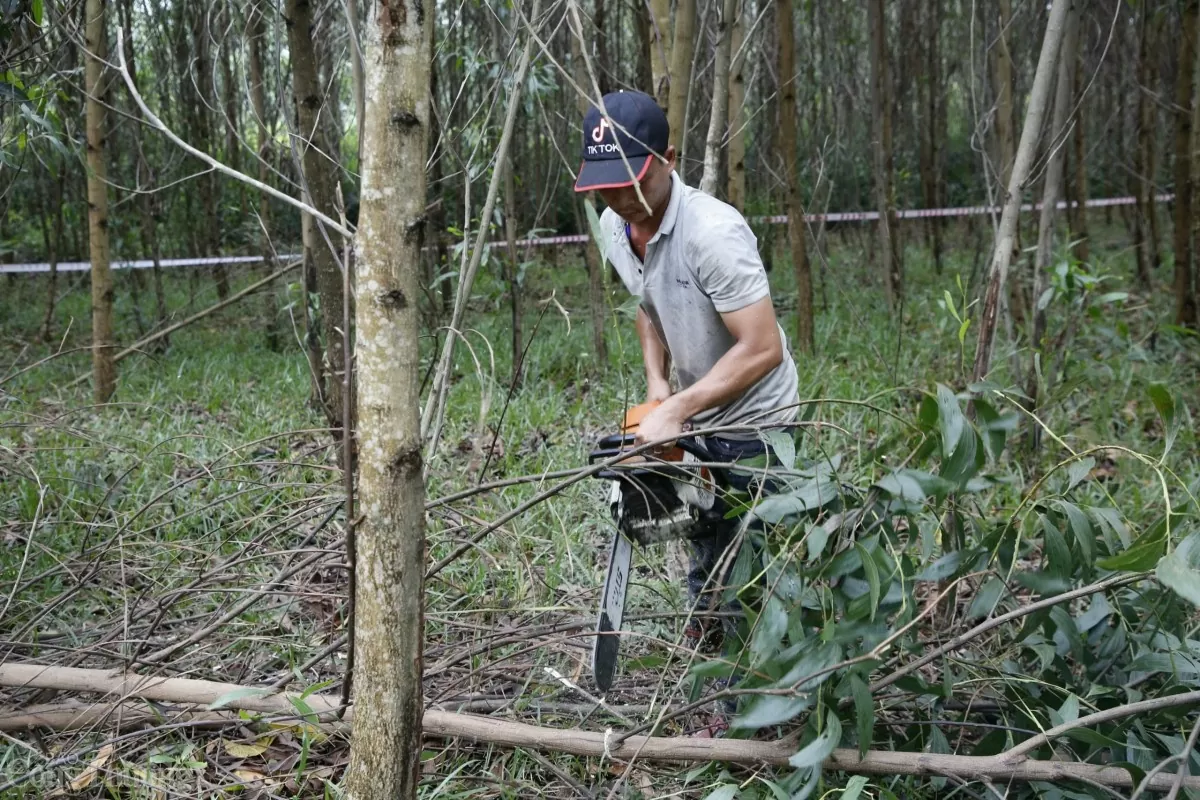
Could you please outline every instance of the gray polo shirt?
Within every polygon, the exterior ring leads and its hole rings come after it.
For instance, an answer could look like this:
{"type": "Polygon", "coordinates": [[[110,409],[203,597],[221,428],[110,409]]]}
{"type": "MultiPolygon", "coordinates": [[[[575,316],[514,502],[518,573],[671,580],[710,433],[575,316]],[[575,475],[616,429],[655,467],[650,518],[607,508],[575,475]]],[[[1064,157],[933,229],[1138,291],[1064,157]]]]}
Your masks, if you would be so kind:
{"type": "MultiPolygon", "coordinates": [[[[766,273],[758,253],[756,238],[742,215],[730,205],[687,185],[673,172],[671,198],[658,232],[648,242],[644,264],[634,253],[621,218],[609,208],[601,216],[601,229],[607,243],[606,255],[630,293],[637,296],[670,354],[682,390],[705,376],[736,341],[719,315],[738,310],[771,295],[766,273]]],[[[798,400],[797,371],[781,327],[784,361],[731,404],[700,413],[691,421],[696,427],[783,422],[794,420],[798,400]]],[[[755,439],[754,434],[729,434],[728,438],[755,439]]]]}

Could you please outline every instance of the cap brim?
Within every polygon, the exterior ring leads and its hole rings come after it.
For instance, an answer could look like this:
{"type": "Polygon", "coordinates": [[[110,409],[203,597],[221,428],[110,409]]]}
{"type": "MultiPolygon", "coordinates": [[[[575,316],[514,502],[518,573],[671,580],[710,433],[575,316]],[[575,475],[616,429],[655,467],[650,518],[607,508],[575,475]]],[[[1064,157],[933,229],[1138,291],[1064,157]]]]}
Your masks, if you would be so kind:
{"type": "Polygon", "coordinates": [[[637,181],[643,180],[647,172],[653,155],[628,157],[625,161],[619,158],[601,161],[583,161],[575,186],[575,192],[584,192],[593,190],[623,188],[633,185],[634,181],[630,176],[631,170],[637,181]]]}

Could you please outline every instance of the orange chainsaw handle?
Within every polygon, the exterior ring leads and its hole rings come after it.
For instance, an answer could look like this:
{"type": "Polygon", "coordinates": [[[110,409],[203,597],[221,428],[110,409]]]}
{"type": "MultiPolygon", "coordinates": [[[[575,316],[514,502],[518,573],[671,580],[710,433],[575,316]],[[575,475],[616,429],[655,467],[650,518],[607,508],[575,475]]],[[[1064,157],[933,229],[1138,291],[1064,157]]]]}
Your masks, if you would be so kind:
{"type": "MultiPolygon", "coordinates": [[[[641,421],[652,411],[662,405],[662,401],[649,401],[630,407],[626,412],[622,430],[623,434],[636,434],[640,426],[641,421]]],[[[678,462],[683,460],[683,450],[677,445],[663,452],[654,454],[658,459],[670,462],[678,462]]]]}

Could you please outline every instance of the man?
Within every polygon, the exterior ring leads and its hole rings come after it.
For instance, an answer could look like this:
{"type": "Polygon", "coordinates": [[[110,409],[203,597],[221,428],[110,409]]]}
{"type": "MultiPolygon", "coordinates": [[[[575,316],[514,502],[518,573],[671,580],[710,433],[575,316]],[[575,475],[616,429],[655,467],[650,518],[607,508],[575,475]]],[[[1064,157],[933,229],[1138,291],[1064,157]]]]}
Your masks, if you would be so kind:
{"type": "MultiPolygon", "coordinates": [[[[575,185],[576,192],[598,191],[607,207],[599,220],[607,257],[629,291],[640,299],[636,325],[644,358],[648,401],[662,403],[642,419],[637,435],[639,444],[682,436],[686,425],[692,429],[792,422],[798,403],[797,372],[775,315],[766,274],[749,224],[735,208],[683,183],[674,170],[677,150],[670,145],[667,118],[654,100],[644,93],[631,91],[606,94],[584,117],[583,163],[575,185]],[[668,376],[673,363],[678,379],[678,391],[673,391],[668,376]]],[[[690,600],[695,604],[736,533],[737,520],[706,527],[705,534],[691,539],[692,558],[687,582],[690,600]]],[[[706,436],[700,442],[716,462],[763,460],[767,447],[755,430],[706,436]]],[[[729,471],[726,476],[736,489],[748,490],[750,472],[729,471]]],[[[698,645],[706,634],[697,622],[685,634],[698,645]]],[[[719,591],[725,575],[712,579],[719,591]]]]}

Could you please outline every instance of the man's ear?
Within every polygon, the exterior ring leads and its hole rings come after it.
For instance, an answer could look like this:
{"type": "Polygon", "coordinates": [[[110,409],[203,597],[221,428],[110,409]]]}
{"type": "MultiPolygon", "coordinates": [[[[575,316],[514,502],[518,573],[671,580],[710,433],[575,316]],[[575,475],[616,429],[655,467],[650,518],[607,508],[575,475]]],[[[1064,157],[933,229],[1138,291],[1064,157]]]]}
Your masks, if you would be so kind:
{"type": "Polygon", "coordinates": [[[661,157],[664,164],[673,170],[676,164],[677,152],[675,147],[669,145],[663,153],[661,157]]]}

